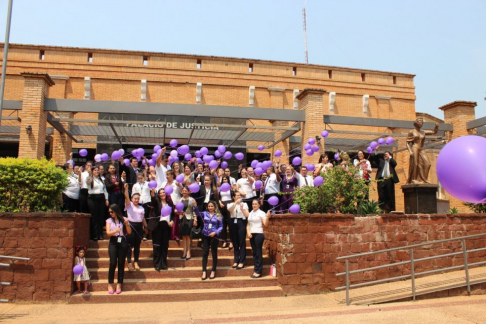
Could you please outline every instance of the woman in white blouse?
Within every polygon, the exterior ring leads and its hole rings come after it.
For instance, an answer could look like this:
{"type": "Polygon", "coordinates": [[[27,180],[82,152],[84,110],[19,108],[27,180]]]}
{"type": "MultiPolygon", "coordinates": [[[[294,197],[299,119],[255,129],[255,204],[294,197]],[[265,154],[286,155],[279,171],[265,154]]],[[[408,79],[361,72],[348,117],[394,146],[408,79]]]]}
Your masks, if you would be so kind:
{"type": "Polygon", "coordinates": [[[249,208],[251,207],[251,203],[255,194],[253,188],[253,183],[256,181],[252,177],[248,175],[248,173],[246,169],[242,169],[241,172],[241,178],[237,181],[236,188],[237,186],[237,191],[240,192],[241,196],[243,200],[247,204],[249,208]]]}
{"type": "Polygon", "coordinates": [[[236,192],[234,196],[234,202],[227,205],[227,208],[230,213],[231,217],[229,223],[231,238],[233,242],[234,250],[234,263],[232,267],[239,269],[243,269],[245,264],[246,258],[246,242],[247,226],[247,222],[246,218],[249,216],[249,212],[247,204],[242,201],[240,192],[236,192]]]}
{"type": "Polygon", "coordinates": [[[105,184],[101,178],[99,166],[96,166],[89,172],[89,176],[86,181],[88,189],[88,204],[91,215],[90,226],[90,234],[91,240],[97,241],[103,239],[103,225],[105,221],[105,214],[106,208],[109,204],[108,195],[105,184]]]}
{"type": "Polygon", "coordinates": [[[358,173],[361,179],[365,178],[363,177],[365,169],[369,175],[372,171],[371,165],[369,161],[365,157],[363,151],[358,151],[358,159],[354,159],[353,163],[354,167],[358,169],[358,173]]]}
{"type": "Polygon", "coordinates": [[[75,173],[73,167],[71,163],[66,163],[64,167],[68,174],[68,184],[62,194],[63,204],[63,209],[68,212],[74,212],[79,211],[79,194],[80,190],[79,175],[75,173]]]}
{"type": "MultiPolygon", "coordinates": [[[[220,211],[223,217],[223,229],[220,235],[220,239],[224,241],[222,247],[223,248],[229,247],[229,250],[233,249],[232,237],[231,230],[229,230],[229,238],[228,233],[230,218],[230,213],[227,208],[228,204],[233,202],[232,196],[233,194],[231,189],[227,191],[221,191],[221,186],[218,187],[219,193],[219,203],[220,211]]],[[[221,185],[227,182],[230,186],[230,178],[223,173],[221,177],[221,185]]]]}
{"type": "Polygon", "coordinates": [[[263,253],[262,251],[264,239],[264,234],[263,227],[266,227],[268,224],[270,216],[270,210],[265,214],[260,208],[260,201],[256,199],[252,201],[252,210],[249,214],[248,219],[247,231],[247,235],[250,240],[251,245],[253,254],[254,264],[254,272],[251,276],[251,278],[259,278],[262,276],[263,260],[263,253]]]}
{"type": "Polygon", "coordinates": [[[129,192],[129,188],[128,184],[124,184],[125,204],[125,209],[130,226],[133,230],[131,234],[127,238],[129,244],[131,248],[128,250],[127,257],[128,268],[131,272],[133,269],[137,270],[141,270],[138,264],[140,252],[140,245],[143,237],[143,233],[147,230],[147,224],[144,216],[145,212],[144,208],[139,204],[140,198],[140,194],[136,193],[132,195],[131,199],[130,201],[128,190],[129,192]],[[132,249],[133,247],[134,261],[134,267],[132,267],[132,249]]]}

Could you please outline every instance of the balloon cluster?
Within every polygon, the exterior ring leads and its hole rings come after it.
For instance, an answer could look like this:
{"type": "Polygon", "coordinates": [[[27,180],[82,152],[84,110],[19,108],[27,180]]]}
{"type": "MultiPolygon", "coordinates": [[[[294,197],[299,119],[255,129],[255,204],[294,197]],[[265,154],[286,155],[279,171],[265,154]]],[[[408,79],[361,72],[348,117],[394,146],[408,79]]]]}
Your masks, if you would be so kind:
{"type": "Polygon", "coordinates": [[[390,136],[385,138],[380,138],[376,141],[372,141],[368,147],[366,149],[368,153],[373,153],[379,145],[392,145],[394,142],[394,138],[390,136]]]}

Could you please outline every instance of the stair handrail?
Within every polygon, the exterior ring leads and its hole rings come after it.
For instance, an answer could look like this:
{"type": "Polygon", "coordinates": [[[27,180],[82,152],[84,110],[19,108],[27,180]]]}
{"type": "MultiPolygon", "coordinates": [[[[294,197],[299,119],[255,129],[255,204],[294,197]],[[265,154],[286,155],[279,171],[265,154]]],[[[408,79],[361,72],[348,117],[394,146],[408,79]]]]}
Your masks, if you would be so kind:
{"type": "Polygon", "coordinates": [[[466,277],[467,292],[470,294],[469,268],[474,266],[485,265],[486,261],[468,264],[467,255],[474,252],[486,251],[486,248],[482,248],[467,250],[465,240],[486,236],[486,233],[481,233],[453,238],[430,241],[421,243],[386,249],[343,256],[336,258],[336,260],[345,260],[345,272],[337,273],[336,276],[345,276],[346,285],[335,289],[340,290],[346,289],[346,303],[349,307],[350,303],[349,289],[354,288],[361,287],[379,283],[411,278],[412,280],[412,296],[414,301],[416,297],[415,277],[420,275],[431,274],[433,273],[464,268],[466,277]],[[409,250],[410,254],[410,260],[366,268],[349,271],[349,259],[389,252],[398,250],[409,250]],[[351,274],[401,265],[407,264],[411,264],[411,273],[407,275],[392,277],[356,284],[350,285],[349,280],[349,275],[351,274]],[[461,241],[462,251],[422,258],[414,259],[413,249],[418,247],[443,243],[451,241],[461,241]],[[423,261],[458,255],[463,254],[464,264],[455,266],[415,273],[415,262],[423,261]]]}
{"type": "MultiPolygon", "coordinates": [[[[20,257],[12,256],[0,255],[0,259],[8,259],[14,261],[30,261],[30,258],[20,257]]],[[[11,282],[0,282],[0,286],[10,286],[11,284],[11,282]]],[[[12,265],[9,263],[0,263],[0,267],[9,267],[12,265]]],[[[0,303],[4,303],[8,302],[8,299],[0,299],[0,303]]]]}

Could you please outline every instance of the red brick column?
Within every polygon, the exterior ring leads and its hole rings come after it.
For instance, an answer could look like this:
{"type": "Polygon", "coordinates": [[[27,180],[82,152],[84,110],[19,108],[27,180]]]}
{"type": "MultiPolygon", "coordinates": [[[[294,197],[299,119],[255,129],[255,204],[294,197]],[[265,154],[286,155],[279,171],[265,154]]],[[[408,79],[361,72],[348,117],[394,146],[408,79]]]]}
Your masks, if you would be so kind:
{"type": "MultiPolygon", "coordinates": [[[[284,109],[284,93],[285,89],[277,87],[269,87],[271,108],[284,109]]],[[[289,164],[290,147],[289,146],[289,139],[286,139],[278,144],[274,147],[272,153],[273,153],[277,150],[281,150],[283,154],[279,159],[281,163],[289,164]]],[[[285,121],[275,121],[271,124],[276,127],[285,127],[289,126],[289,122],[285,121]]],[[[285,130],[275,130],[275,139],[277,140],[281,137],[285,130]]]]}
{"type": "MultiPolygon", "coordinates": [[[[69,155],[72,150],[72,139],[68,137],[65,133],[61,134],[60,132],[54,129],[52,145],[52,158],[57,164],[61,165],[65,163],[69,159],[69,155]]],[[[50,88],[49,97],[53,98],[57,98],[64,99],[66,96],[66,88],[67,80],[70,78],[66,76],[58,76],[52,75],[51,77],[56,84],[50,88]]],[[[69,112],[58,112],[57,115],[64,118],[74,118],[74,114],[69,112]]],[[[70,129],[70,123],[61,123],[68,132],[70,129]]]]}
{"type": "Polygon", "coordinates": [[[45,147],[47,116],[44,110],[44,101],[48,94],[49,87],[55,84],[47,74],[25,72],[20,74],[24,77],[24,84],[22,109],[20,113],[21,120],[19,146],[19,157],[40,158],[45,155],[45,147]],[[32,132],[28,133],[25,129],[30,126],[32,132]]]}
{"type": "MultiPolygon", "coordinates": [[[[302,133],[302,148],[304,147],[310,137],[320,136],[322,130],[324,111],[323,96],[326,91],[322,89],[305,89],[296,97],[299,101],[299,109],[305,110],[306,117],[306,121],[303,126],[302,133]]],[[[302,164],[317,164],[319,158],[319,154],[315,154],[312,156],[307,156],[303,150],[302,153],[302,164]]],[[[325,152],[324,140],[321,140],[320,152],[325,152]]]]}
{"type": "MultiPolygon", "coordinates": [[[[71,295],[73,286],[74,246],[81,245],[88,246],[90,214],[65,213],[0,213],[0,254],[5,255],[31,258],[31,261],[15,261],[10,268],[1,268],[0,273],[0,282],[12,282],[12,286],[0,286],[0,297],[15,301],[65,301],[71,295]]],[[[3,259],[1,262],[10,262],[3,259]]]]}

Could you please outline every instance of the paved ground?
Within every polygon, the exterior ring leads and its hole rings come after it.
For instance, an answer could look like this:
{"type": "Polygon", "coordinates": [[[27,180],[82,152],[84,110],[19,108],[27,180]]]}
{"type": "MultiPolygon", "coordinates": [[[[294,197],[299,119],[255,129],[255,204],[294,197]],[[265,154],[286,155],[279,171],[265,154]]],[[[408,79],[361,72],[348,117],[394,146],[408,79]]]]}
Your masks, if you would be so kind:
{"type": "Polygon", "coordinates": [[[346,306],[339,303],[334,294],[321,295],[217,301],[158,303],[98,304],[86,305],[48,304],[0,304],[0,323],[34,324],[54,323],[75,324],[137,324],[182,323],[186,324],[221,323],[366,323],[374,324],[383,323],[486,323],[486,296],[454,297],[413,302],[392,303],[384,305],[366,306],[346,306]]]}

